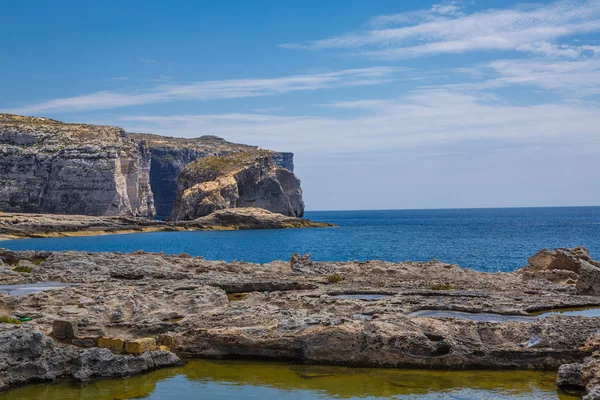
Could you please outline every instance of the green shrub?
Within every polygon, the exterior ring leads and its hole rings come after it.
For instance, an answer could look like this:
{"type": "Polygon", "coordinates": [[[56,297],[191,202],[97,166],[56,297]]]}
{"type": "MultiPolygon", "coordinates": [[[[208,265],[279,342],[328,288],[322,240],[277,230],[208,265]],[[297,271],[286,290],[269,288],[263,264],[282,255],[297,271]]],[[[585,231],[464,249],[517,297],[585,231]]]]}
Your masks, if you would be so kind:
{"type": "Polygon", "coordinates": [[[338,283],[344,280],[344,277],[340,274],[338,272],[327,277],[327,281],[330,283],[338,283]]]}
{"type": "Polygon", "coordinates": [[[30,267],[19,265],[14,268],[13,267],[13,271],[21,273],[30,273],[32,272],[32,268],[30,267]]]}
{"type": "Polygon", "coordinates": [[[21,324],[22,322],[18,319],[12,317],[4,316],[0,316],[0,323],[17,324],[21,324]]]}
{"type": "Polygon", "coordinates": [[[448,283],[443,283],[445,284],[436,284],[431,286],[430,289],[433,290],[452,290],[456,289],[456,287],[448,283]]]}

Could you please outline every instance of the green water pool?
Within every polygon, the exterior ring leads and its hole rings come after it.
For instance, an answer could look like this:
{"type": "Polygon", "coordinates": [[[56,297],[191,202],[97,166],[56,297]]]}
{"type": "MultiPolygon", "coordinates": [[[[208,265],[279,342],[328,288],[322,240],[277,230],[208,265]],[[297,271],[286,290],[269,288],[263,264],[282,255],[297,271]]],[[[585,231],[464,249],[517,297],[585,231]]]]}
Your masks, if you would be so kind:
{"type": "Polygon", "coordinates": [[[516,399],[522,400],[545,399],[573,400],[578,398],[560,392],[554,384],[556,372],[506,371],[452,371],[354,368],[237,361],[216,361],[194,360],[181,367],[159,370],[147,374],[124,379],[103,380],[82,384],[65,381],[53,384],[38,384],[15,389],[0,394],[0,400],[36,399],[41,400],[76,400],[156,399],[167,400],[208,399],[302,399],[415,399],[491,400],[516,399]]]}

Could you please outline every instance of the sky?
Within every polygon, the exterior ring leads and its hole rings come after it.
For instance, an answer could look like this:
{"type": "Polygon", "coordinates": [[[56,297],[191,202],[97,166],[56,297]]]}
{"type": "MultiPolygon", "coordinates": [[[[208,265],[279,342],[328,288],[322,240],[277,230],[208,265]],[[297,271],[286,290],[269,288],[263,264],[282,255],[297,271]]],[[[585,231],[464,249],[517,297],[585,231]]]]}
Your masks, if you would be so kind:
{"type": "Polygon", "coordinates": [[[68,122],[82,122],[121,126],[131,132],[146,132],[181,137],[216,135],[231,141],[295,153],[296,172],[302,182],[307,210],[504,207],[600,205],[600,0],[575,0],[528,2],[485,0],[444,1],[388,0],[272,0],[124,1],[37,0],[4,2],[0,18],[0,112],[50,117],[68,122]]]}

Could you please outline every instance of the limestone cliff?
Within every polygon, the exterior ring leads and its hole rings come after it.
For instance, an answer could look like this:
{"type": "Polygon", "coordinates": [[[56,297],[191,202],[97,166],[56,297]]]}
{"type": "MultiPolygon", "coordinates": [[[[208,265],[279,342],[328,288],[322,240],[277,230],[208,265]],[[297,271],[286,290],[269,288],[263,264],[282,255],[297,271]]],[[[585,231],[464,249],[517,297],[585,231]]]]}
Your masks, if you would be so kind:
{"type": "Polygon", "coordinates": [[[172,216],[176,220],[189,220],[208,215],[216,210],[243,207],[256,207],[289,216],[303,217],[304,207],[299,179],[289,170],[278,166],[275,160],[276,152],[262,150],[255,150],[228,154],[224,156],[205,157],[192,162],[181,171],[178,180],[175,205],[172,216]]]}
{"type": "MultiPolygon", "coordinates": [[[[177,178],[181,170],[188,164],[200,158],[211,156],[223,156],[234,152],[245,151],[255,151],[259,147],[229,142],[219,137],[207,135],[192,139],[168,137],[151,134],[130,134],[133,138],[145,141],[151,150],[151,161],[150,180],[154,196],[157,217],[167,217],[172,214],[176,196],[177,178]]],[[[293,172],[293,153],[282,153],[274,152],[274,160],[276,164],[293,172]]]]}
{"type": "Polygon", "coordinates": [[[126,215],[152,217],[155,212],[150,182],[150,153],[147,145],[142,141],[132,139],[123,129],[116,127],[63,123],[52,119],[0,114],[0,211],[13,212],[100,215],[126,215]]]}

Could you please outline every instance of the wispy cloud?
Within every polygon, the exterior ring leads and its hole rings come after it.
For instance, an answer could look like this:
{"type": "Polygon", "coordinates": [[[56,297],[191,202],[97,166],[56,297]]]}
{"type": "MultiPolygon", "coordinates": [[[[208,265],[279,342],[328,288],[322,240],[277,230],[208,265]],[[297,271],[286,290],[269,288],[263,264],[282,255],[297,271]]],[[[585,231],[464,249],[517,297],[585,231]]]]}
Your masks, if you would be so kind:
{"type": "Polygon", "coordinates": [[[163,75],[165,74],[159,74],[157,75],[159,76],[151,81],[158,82],[168,82],[172,80],[173,78],[174,77],[163,75]]]}
{"type": "Polygon", "coordinates": [[[597,108],[590,105],[558,102],[524,106],[511,105],[485,93],[468,94],[461,91],[439,89],[417,90],[405,96],[392,99],[377,99],[332,103],[329,107],[351,109],[362,112],[350,117],[321,117],[307,115],[289,116],[232,113],[228,114],[154,116],[123,116],[120,123],[127,129],[133,131],[147,131],[187,137],[195,137],[209,133],[225,137],[230,140],[255,143],[267,148],[288,149],[308,153],[340,153],[356,151],[386,151],[446,145],[450,143],[481,142],[491,143],[488,149],[504,145],[508,142],[539,144],[543,146],[567,143],[571,146],[586,143],[588,149],[600,150],[600,137],[597,132],[600,118],[597,108]]]}
{"type": "Polygon", "coordinates": [[[350,69],[326,73],[287,76],[276,78],[254,79],[241,79],[195,82],[183,84],[162,84],[146,90],[132,91],[101,91],[78,96],[54,99],[38,103],[5,110],[5,112],[21,114],[34,114],[42,112],[73,112],[89,110],[107,109],[155,103],[185,100],[208,100],[240,98],[280,94],[298,91],[310,91],[322,89],[349,86],[374,85],[389,81],[398,72],[405,69],[392,67],[372,67],[360,69],[350,69]]]}
{"type": "Polygon", "coordinates": [[[283,109],[283,107],[279,106],[271,106],[273,107],[256,108],[252,110],[253,112],[261,114],[265,114],[282,111],[283,109]]]}
{"type": "Polygon", "coordinates": [[[334,112],[336,108],[350,109],[341,116],[239,114],[175,115],[154,116],[150,115],[124,116],[117,123],[130,131],[152,132],[185,137],[196,137],[206,134],[214,134],[236,142],[251,143],[266,148],[295,151],[297,170],[303,180],[307,204],[333,209],[344,207],[354,209],[412,207],[462,207],[576,204],[586,205],[597,204],[598,192],[596,165],[600,147],[600,137],[596,128],[600,125],[600,114],[597,107],[582,103],[551,102],[528,106],[512,105],[479,92],[469,94],[455,90],[432,89],[415,91],[402,97],[333,103],[328,105],[334,112]],[[362,191],[369,196],[356,195],[357,181],[362,191]]]}
{"type": "Polygon", "coordinates": [[[419,23],[445,20],[449,16],[456,16],[463,15],[464,6],[462,1],[446,1],[439,4],[435,4],[429,9],[424,9],[406,12],[390,15],[383,15],[372,18],[369,22],[370,27],[381,28],[386,26],[403,25],[413,25],[419,23]]]}
{"type": "Polygon", "coordinates": [[[140,58],[140,61],[147,63],[156,63],[157,61],[158,60],[146,58],[140,58]]]}
{"type": "Polygon", "coordinates": [[[327,49],[343,49],[378,58],[405,58],[448,53],[462,53],[472,51],[507,50],[570,57],[576,57],[589,50],[585,47],[562,44],[556,44],[557,40],[580,34],[600,31],[600,0],[564,0],[556,3],[506,9],[490,9],[470,14],[464,13],[459,3],[452,2],[434,6],[430,9],[388,16],[377,17],[370,22],[376,28],[301,44],[286,44],[282,47],[314,50],[327,49]]]}
{"type": "Polygon", "coordinates": [[[129,80],[129,77],[125,76],[115,76],[117,77],[112,77],[105,80],[109,81],[124,81],[129,80]]]}
{"type": "Polygon", "coordinates": [[[600,57],[594,57],[581,60],[528,59],[507,59],[494,61],[481,65],[465,69],[457,69],[456,71],[468,74],[473,77],[482,79],[476,82],[451,84],[445,86],[453,89],[474,90],[484,90],[515,86],[531,86],[563,94],[569,97],[583,97],[600,94],[600,57]]]}

